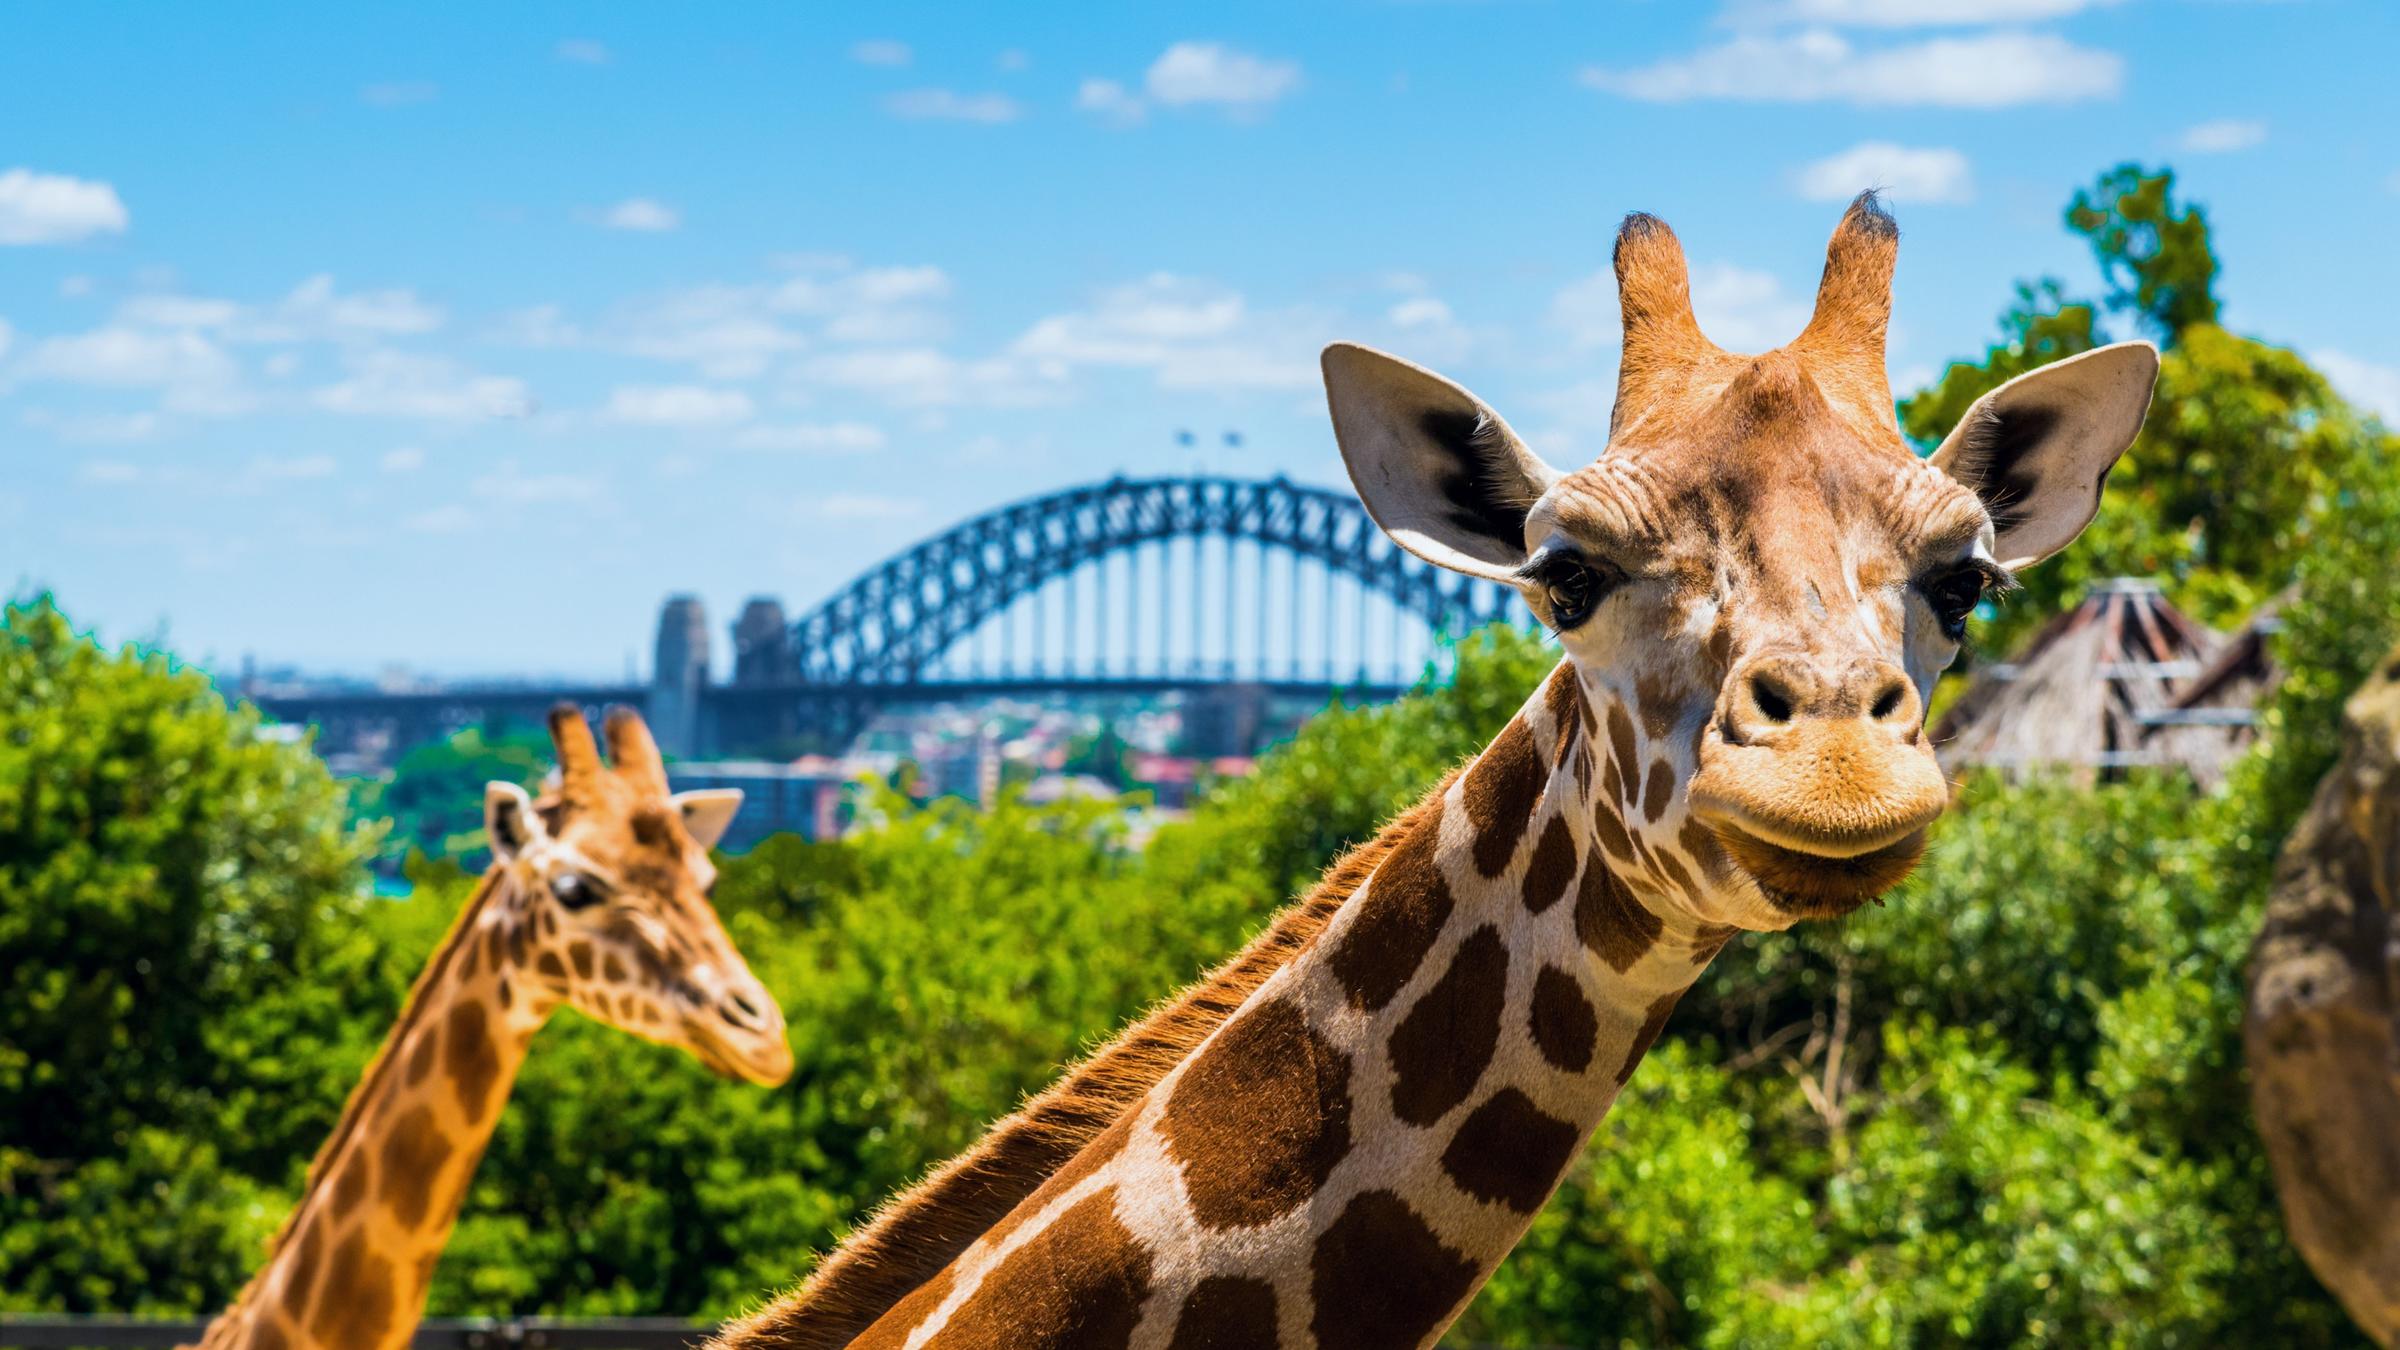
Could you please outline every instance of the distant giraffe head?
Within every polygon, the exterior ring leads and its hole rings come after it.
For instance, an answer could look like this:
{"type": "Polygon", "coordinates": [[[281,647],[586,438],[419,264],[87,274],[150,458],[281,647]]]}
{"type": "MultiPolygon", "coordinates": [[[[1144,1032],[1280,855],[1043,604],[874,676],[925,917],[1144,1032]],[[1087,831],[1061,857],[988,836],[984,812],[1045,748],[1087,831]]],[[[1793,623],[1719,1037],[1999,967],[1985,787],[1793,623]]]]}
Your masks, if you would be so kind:
{"type": "Polygon", "coordinates": [[[1646,214],[1627,218],[1614,250],[1625,340],[1609,442],[1593,463],[1566,473],[1539,459],[1492,409],[1453,382],[1391,356],[1343,343],[1327,349],[1323,365],[1339,443],[1362,499],[1396,543],[1431,562],[1514,586],[1553,631],[1606,716],[1603,771],[1631,838],[1605,837],[1612,852],[1688,858],[1694,866],[1637,869],[1637,884],[1704,921],[1765,930],[1852,909],[1906,876],[1949,797],[1923,722],[1934,679],[1957,656],[1969,612],[2018,570],[2065,547],[2095,515],[2104,476],[2141,427],[2158,367],[2155,350],[2137,342],[2104,347],[2023,375],[1981,398],[1930,460],[1917,457],[1897,427],[1884,362],[1898,230],[1870,194],[1855,202],[1833,235],[1813,317],[1793,343],[1758,357],[1725,353],[1702,335],[1691,309],[1685,256],[1670,229],[1646,214]]]}
{"type": "Polygon", "coordinates": [[[663,763],[645,723],[628,709],[614,709],[604,723],[610,762],[605,765],[582,713],[563,706],[549,717],[559,763],[557,778],[537,801],[513,784],[493,782],[486,790],[485,819],[496,863],[514,883],[494,893],[525,911],[490,929],[495,967],[513,967],[533,999],[566,1002],[591,1017],[636,1035],[689,1051],[715,1072],[772,1086],[788,1078],[793,1064],[781,1011],[731,942],[708,898],[717,874],[707,852],[724,832],[742,799],[739,790],[670,793],[663,763]]]}

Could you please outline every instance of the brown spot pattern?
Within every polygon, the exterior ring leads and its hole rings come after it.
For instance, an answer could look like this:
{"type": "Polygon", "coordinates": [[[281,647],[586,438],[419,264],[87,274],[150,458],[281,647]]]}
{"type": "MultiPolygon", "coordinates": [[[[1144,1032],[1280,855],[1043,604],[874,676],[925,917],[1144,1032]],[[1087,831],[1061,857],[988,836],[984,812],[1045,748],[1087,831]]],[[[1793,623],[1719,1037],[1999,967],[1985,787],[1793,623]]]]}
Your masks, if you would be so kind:
{"type": "Polygon", "coordinates": [[[1169,1350],[1264,1350],[1278,1345],[1276,1294],[1272,1285],[1263,1279],[1234,1276],[1209,1276],[1199,1281],[1185,1298],[1169,1350]]]}
{"type": "Polygon", "coordinates": [[[487,1015],[482,1003],[470,1001],[456,1005],[448,1017],[444,1035],[446,1068],[454,1083],[460,1107],[470,1125],[480,1120],[489,1105],[489,1098],[500,1068],[497,1052],[491,1042],[487,1015]]]}
{"type": "Polygon", "coordinates": [[[1680,682],[1668,673],[1643,673],[1635,682],[1636,702],[1644,732],[1653,740],[1662,739],[1671,732],[1684,688],[1680,682]]]}
{"type": "Polygon", "coordinates": [[[1150,1291],[1152,1257],[1114,1215],[1115,1189],[1108,1186],[1082,1200],[1000,1262],[971,1296],[926,1344],[926,1350],[1015,1350],[1028,1346],[1076,1347],[1080,1350],[1107,1350],[1128,1345],[1150,1291]]]}
{"type": "Polygon", "coordinates": [[[298,1309],[307,1307],[312,1296],[322,1256],[324,1222],[312,1220],[302,1230],[298,1236],[294,1259],[288,1275],[284,1295],[289,1306],[298,1309]]]}
{"type": "Polygon", "coordinates": [[[1562,816],[1554,814],[1550,818],[1533,851],[1525,877],[1522,893],[1524,904],[1531,913],[1541,914],[1562,898],[1574,875],[1576,859],[1571,833],[1562,816]]]}
{"type": "Polygon", "coordinates": [[[1222,1228],[1262,1224],[1308,1200],[1351,1148],[1349,1081],[1351,1066],[1347,1055],[1313,1031],[1297,1003],[1280,997],[1248,1010],[1224,1028],[1176,1083],[1160,1125],[1170,1151],[1182,1163],[1192,1214],[1203,1226],[1222,1228]]]}
{"type": "Polygon", "coordinates": [[[1540,1208],[1571,1160],[1578,1137],[1574,1125],[1543,1113],[1526,1094],[1514,1087],[1504,1087],[1467,1115],[1441,1157],[1442,1167],[1463,1192],[1485,1202],[1502,1204],[1519,1213],[1532,1214],[1540,1208]]]}
{"type": "Polygon", "coordinates": [[[564,964],[554,951],[545,950],[540,953],[536,962],[536,970],[540,975],[562,983],[567,980],[567,972],[564,964]]]}
{"type": "Polygon", "coordinates": [[[430,1108],[420,1103],[401,1116],[384,1141],[381,1158],[381,1199],[402,1225],[413,1230],[421,1226],[428,1215],[436,1183],[453,1150],[449,1140],[439,1132],[430,1108]]]}
{"type": "Polygon", "coordinates": [[[1661,996],[1652,1002],[1635,1034],[1626,1059],[1616,1075],[1616,1082],[1620,1087],[1626,1082],[1660,1035],[1682,992],[1678,990],[1661,996]]]}
{"type": "Polygon", "coordinates": [[[1598,1027],[1597,1014],[1572,974],[1547,964],[1537,974],[1529,1010],[1530,1034],[1538,1050],[1549,1064],[1566,1072],[1581,1072],[1589,1066],[1594,1052],[1598,1027]]]}
{"type": "Polygon", "coordinates": [[[1356,1195],[1341,1215],[1318,1239],[1312,1255],[1313,1330],[1321,1350],[1385,1350],[1418,1345],[1440,1328],[1475,1281],[1476,1269],[1464,1256],[1449,1248],[1397,1194],[1380,1188],[1356,1195]]]}
{"type": "Polygon", "coordinates": [[[1614,701],[1608,709],[1607,722],[1612,752],[1612,763],[1620,771],[1619,792],[1636,785],[1627,781],[1639,773],[1639,763],[1632,723],[1621,701],[1614,701]]]}
{"type": "Polygon", "coordinates": [[[1704,964],[1713,959],[1733,936],[1741,930],[1735,925],[1703,925],[1694,931],[1691,941],[1691,959],[1694,964],[1704,964]]]}
{"type": "Polygon", "coordinates": [[[1394,1114],[1409,1124],[1429,1125],[1468,1097],[1494,1055],[1505,1001],[1508,955],[1495,927],[1487,924],[1476,929],[1461,943],[1443,976],[1425,992],[1393,1031],[1388,1048],[1395,1073],[1391,1089],[1394,1114]]]}
{"type": "Polygon", "coordinates": [[[1631,839],[1619,815],[1614,788],[1607,788],[1606,793],[1594,811],[1595,835],[1608,854],[1620,861],[1631,861],[1634,856],[1631,839]]]}
{"type": "Polygon", "coordinates": [[[1643,811],[1648,822],[1656,823],[1664,814],[1673,786],[1673,775],[1668,762],[1662,758],[1652,762],[1644,792],[1643,811]]]}
{"type": "Polygon", "coordinates": [[[1544,685],[1545,706],[1555,741],[1551,759],[1552,766],[1563,764],[1575,745],[1581,720],[1582,690],[1571,664],[1563,661],[1544,685]]]}
{"type": "Polygon", "coordinates": [[[327,1264],[324,1286],[311,1309],[308,1327],[311,1338],[323,1344],[339,1346],[373,1346],[384,1336],[394,1311],[391,1267],[385,1259],[368,1249],[363,1232],[353,1231],[338,1245],[327,1264]]]}
{"type": "Polygon", "coordinates": [[[1488,879],[1505,871],[1526,828],[1544,782],[1532,734],[1523,717],[1512,719],[1469,769],[1462,790],[1462,800],[1474,830],[1470,852],[1478,872],[1488,879]]]}
{"type": "Polygon", "coordinates": [[[405,1079],[407,1085],[413,1087],[422,1082],[432,1069],[438,1053],[440,1039],[438,1026],[429,1021],[419,1029],[406,1066],[405,1079]]]}
{"type": "Polygon", "coordinates": [[[286,1350],[288,1341],[280,1325],[271,1312],[260,1312],[253,1323],[247,1343],[248,1350],[286,1350]]]}
{"type": "Polygon", "coordinates": [[[1427,809],[1421,822],[1389,855],[1368,881],[1361,911],[1336,941],[1325,960],[1353,1006],[1371,1013],[1389,1002],[1415,972],[1455,906],[1436,854],[1443,812],[1437,802],[1427,809]]]}
{"type": "Polygon", "coordinates": [[[1578,936],[1584,945],[1620,974],[1631,967],[1658,940],[1663,928],[1660,919],[1636,901],[1623,883],[1612,871],[1595,860],[1585,870],[1576,901],[1575,919],[1578,936]]]}
{"type": "Polygon", "coordinates": [[[335,1179],[332,1194],[332,1213],[337,1217],[346,1217],[355,1212],[365,1197],[369,1188],[371,1165],[366,1157],[363,1146],[349,1153],[335,1179]]]}
{"type": "Polygon", "coordinates": [[[591,978],[594,967],[594,958],[592,949],[588,941],[576,941],[569,946],[569,958],[578,979],[587,980],[591,978]]]}
{"type": "Polygon", "coordinates": [[[604,954],[602,968],[602,975],[605,980],[612,983],[622,983],[627,977],[627,972],[619,957],[613,950],[604,954]]]}

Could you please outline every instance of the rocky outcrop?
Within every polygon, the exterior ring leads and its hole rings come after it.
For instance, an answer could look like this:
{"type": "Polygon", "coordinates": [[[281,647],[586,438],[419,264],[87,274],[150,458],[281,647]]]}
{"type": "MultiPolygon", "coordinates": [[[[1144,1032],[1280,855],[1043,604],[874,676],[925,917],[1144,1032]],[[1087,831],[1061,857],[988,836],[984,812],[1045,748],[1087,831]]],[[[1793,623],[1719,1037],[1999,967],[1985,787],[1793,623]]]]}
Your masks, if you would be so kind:
{"type": "Polygon", "coordinates": [[[2400,1340],[2400,1005],[2400,952],[2393,920],[2400,901],[2400,652],[2394,652],[2345,709],[2345,751],[2280,854],[2268,912],[2251,956],[2245,1038],[2253,1101],[2291,1236],[2313,1269],[2363,1329],[2387,1347],[2400,1340]]]}

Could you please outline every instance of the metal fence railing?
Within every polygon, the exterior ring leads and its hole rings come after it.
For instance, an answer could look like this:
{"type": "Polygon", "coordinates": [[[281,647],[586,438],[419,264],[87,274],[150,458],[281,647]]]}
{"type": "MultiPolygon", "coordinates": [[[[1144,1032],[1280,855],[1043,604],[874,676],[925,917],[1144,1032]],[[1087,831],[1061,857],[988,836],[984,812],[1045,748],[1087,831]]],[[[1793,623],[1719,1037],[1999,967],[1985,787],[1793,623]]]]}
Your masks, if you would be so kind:
{"type": "MultiPolygon", "coordinates": [[[[429,1319],[420,1325],[412,1341],[413,1350],[684,1350],[706,1338],[714,1328],[675,1318],[571,1320],[526,1318],[518,1319],[429,1319]]],[[[104,1316],[0,1316],[0,1347],[23,1347],[27,1350],[134,1350],[147,1347],[173,1347],[197,1343],[210,1319],[156,1319],[104,1316]]]]}

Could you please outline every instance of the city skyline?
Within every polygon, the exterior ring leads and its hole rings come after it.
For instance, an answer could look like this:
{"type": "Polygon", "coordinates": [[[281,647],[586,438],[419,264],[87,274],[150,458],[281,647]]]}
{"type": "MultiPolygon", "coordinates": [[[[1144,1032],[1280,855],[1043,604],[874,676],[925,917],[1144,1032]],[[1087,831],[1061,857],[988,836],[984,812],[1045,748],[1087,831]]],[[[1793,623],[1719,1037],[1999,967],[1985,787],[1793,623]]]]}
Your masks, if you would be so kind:
{"type": "Polygon", "coordinates": [[[2099,283],[2058,217],[2071,191],[2121,160],[2171,164],[2217,226],[2229,326],[2298,348],[2359,403],[2400,420],[2400,343],[2357,296],[2400,293],[2400,153],[2370,128],[2400,120],[2378,66],[2400,19],[2368,0],[1734,0],[1708,7],[1366,4],[968,13],[930,5],[675,16],[536,5],[483,14],[397,9],[11,13],[0,49],[0,509],[0,580],[53,589],[78,622],[228,671],[244,656],[325,671],[612,674],[645,645],[662,597],[697,593],[720,631],[752,594],[778,595],[795,614],[908,544],[1006,501],[1111,475],[1224,471],[1345,487],[1316,387],[1314,349],[1332,337],[1368,341],[1460,377],[1561,462],[1598,450],[1615,359],[1606,241],[1623,211],[1656,210],[1686,239],[1702,322],[1728,347],[1774,346],[1797,331],[1840,198],[1883,185],[1905,230],[1891,366],[1902,392],[1988,344],[2016,279],[2053,274],[2084,294],[2099,283]]]}

